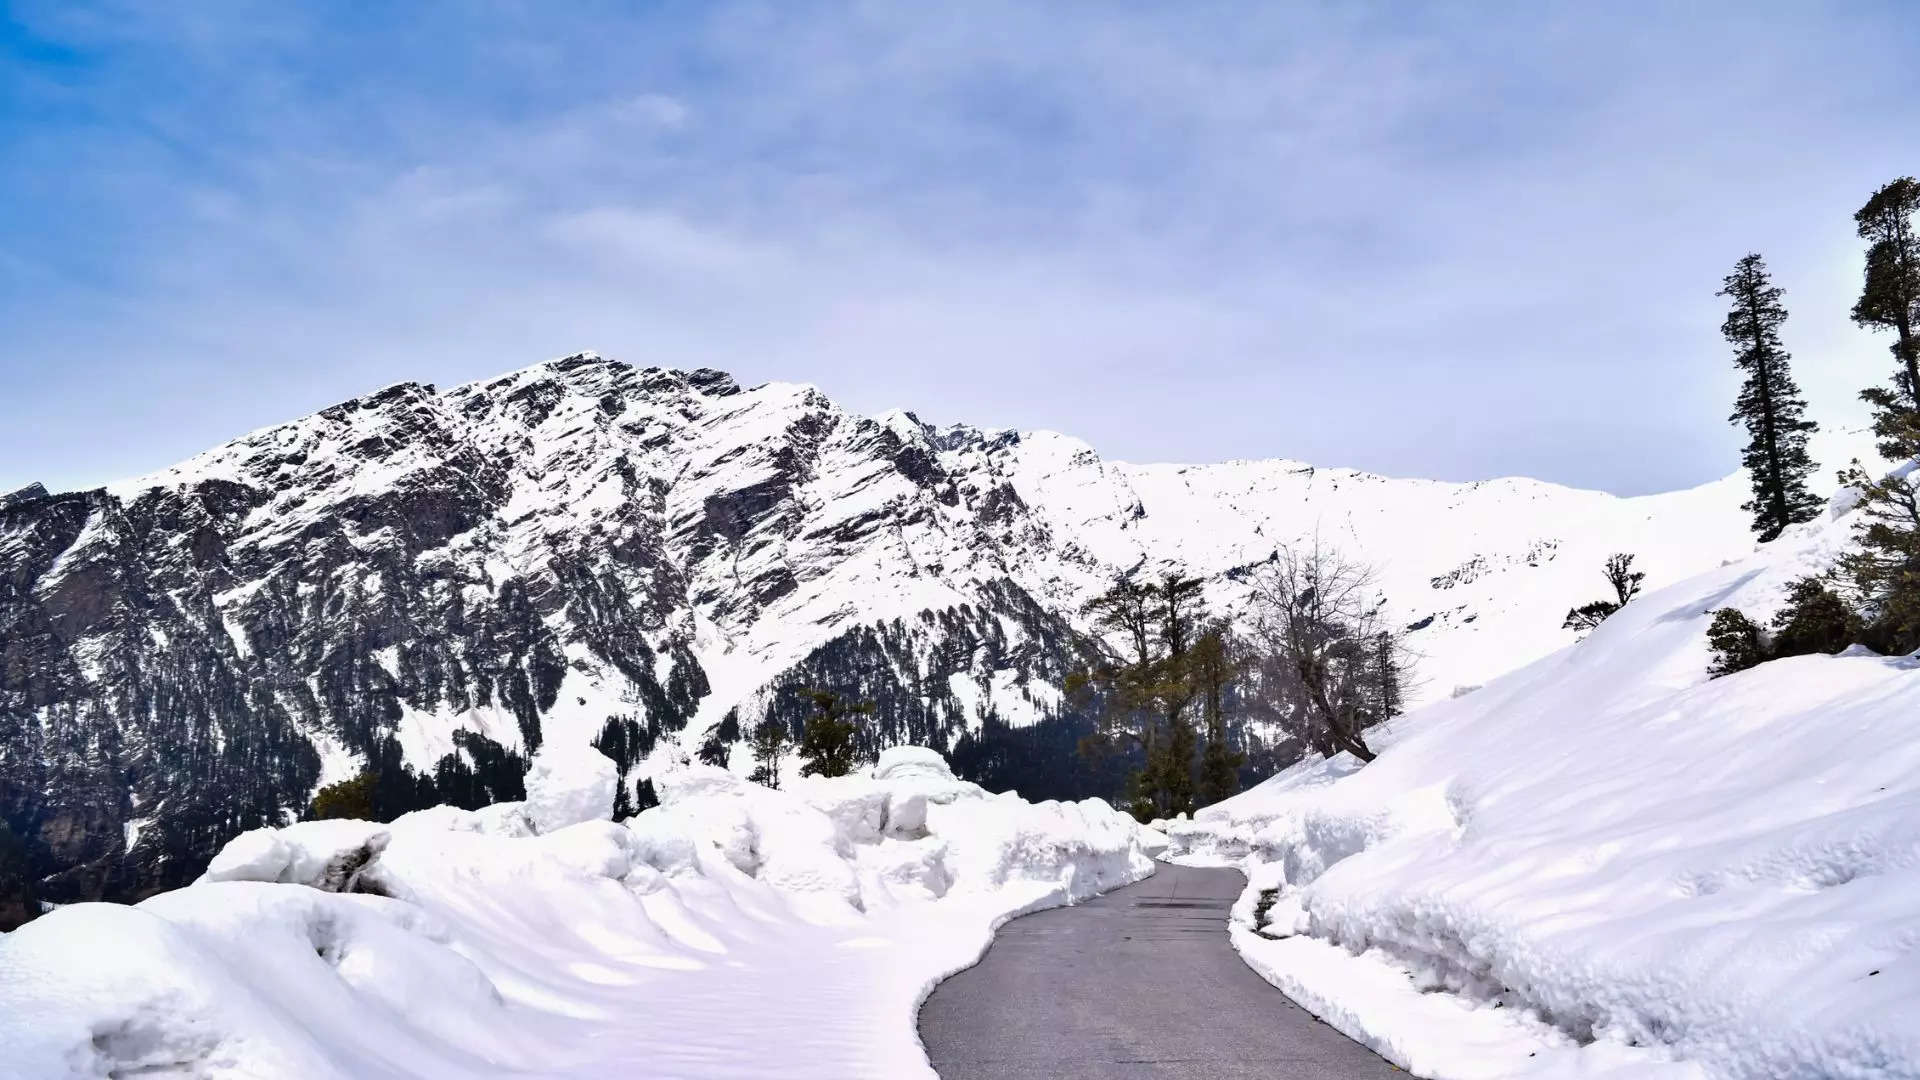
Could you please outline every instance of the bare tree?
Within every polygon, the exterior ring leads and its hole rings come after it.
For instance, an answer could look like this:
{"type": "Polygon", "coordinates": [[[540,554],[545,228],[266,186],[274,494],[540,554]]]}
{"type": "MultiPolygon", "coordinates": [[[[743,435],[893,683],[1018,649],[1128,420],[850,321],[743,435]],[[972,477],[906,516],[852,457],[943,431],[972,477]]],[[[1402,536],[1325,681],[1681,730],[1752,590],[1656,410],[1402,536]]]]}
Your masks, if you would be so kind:
{"type": "Polygon", "coordinates": [[[1252,636],[1264,654],[1268,676],[1292,701],[1292,713],[1306,742],[1324,754],[1347,752],[1364,762],[1375,759],[1362,732],[1398,712],[1400,689],[1406,682],[1410,657],[1387,622],[1373,569],[1322,544],[1317,537],[1308,547],[1282,549],[1251,576],[1252,636]]]}
{"type": "Polygon", "coordinates": [[[1563,623],[1563,629],[1572,629],[1584,633],[1593,629],[1632,600],[1640,590],[1645,573],[1630,570],[1635,555],[1628,553],[1614,553],[1608,559],[1602,572],[1617,596],[1615,600],[1602,599],[1570,610],[1563,623]]]}

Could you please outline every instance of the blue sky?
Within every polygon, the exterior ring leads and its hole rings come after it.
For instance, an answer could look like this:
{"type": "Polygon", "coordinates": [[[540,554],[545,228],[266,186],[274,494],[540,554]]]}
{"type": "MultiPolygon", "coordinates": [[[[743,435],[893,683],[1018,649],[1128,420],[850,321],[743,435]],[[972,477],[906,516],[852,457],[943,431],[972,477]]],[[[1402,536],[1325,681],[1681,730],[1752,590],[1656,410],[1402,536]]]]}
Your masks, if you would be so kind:
{"type": "Polygon", "coordinates": [[[1793,313],[1786,335],[1817,419],[1857,422],[1853,392],[1890,368],[1884,342],[1847,321],[1860,269],[1849,215],[1880,182],[1920,170],[1920,21],[1906,5],[1725,4],[679,3],[0,3],[0,486],[84,487],[158,468],[226,439],[404,378],[452,385],[589,347],[640,364],[725,367],[746,380],[809,380],[855,410],[909,406],[929,420],[1067,430],[1120,459],[1196,461],[1274,456],[1452,480],[1519,474],[1631,493],[1702,483],[1736,468],[1739,433],[1725,422],[1736,380],[1720,336],[1719,278],[1749,249],[1767,254],[1793,313]]]}

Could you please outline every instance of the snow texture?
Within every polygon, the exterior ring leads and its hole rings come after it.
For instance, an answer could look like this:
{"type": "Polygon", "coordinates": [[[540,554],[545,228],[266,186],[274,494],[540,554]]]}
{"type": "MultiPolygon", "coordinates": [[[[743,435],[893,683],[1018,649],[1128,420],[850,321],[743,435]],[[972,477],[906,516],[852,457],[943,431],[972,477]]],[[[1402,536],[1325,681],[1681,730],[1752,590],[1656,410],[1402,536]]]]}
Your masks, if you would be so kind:
{"type": "Polygon", "coordinates": [[[938,979],[975,961],[999,923],[1021,912],[1075,901],[1147,876],[1146,831],[1099,801],[1035,804],[956,781],[933,751],[892,749],[870,776],[803,780],[778,793],[701,765],[657,773],[662,805],[623,824],[610,823],[604,771],[550,756],[539,788],[545,808],[433,809],[389,824],[329,820],[249,833],[231,842],[197,884],[134,905],[73,904],[0,939],[0,1075],[11,1077],[187,1076],[211,1078],[578,1077],[932,1077],[913,1026],[918,1004],[938,979]],[[566,822],[591,805],[599,816],[566,822]]]}
{"type": "Polygon", "coordinates": [[[616,764],[590,745],[563,742],[545,744],[531,759],[526,777],[526,815],[534,832],[550,833],[581,822],[607,819],[612,813],[619,782],[616,764]]]}
{"type": "Polygon", "coordinates": [[[1234,912],[1233,940],[1250,965],[1328,1021],[1417,1074],[1439,1078],[1553,1077],[1786,1079],[1920,1077],[1920,683],[1914,659],[1864,651],[1787,659],[1708,682],[1705,632],[1712,610],[1733,605],[1762,620],[1778,606],[1791,579],[1828,568],[1850,533],[1844,496],[1827,519],[1795,528],[1754,555],[1638,598],[1581,642],[1465,695],[1414,711],[1381,735],[1378,761],[1310,760],[1169,829],[1176,861],[1240,863],[1251,882],[1234,912]]]}

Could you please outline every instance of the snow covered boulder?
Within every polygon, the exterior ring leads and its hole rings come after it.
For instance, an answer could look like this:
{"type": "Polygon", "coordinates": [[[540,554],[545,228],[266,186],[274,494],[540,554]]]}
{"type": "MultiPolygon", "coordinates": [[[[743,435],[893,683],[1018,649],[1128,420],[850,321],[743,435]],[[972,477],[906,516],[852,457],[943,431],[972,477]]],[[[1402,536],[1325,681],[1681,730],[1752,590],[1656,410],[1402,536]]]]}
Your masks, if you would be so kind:
{"type": "Polygon", "coordinates": [[[632,835],[634,857],[637,865],[644,865],[663,875],[685,875],[698,871],[694,837],[685,816],[671,809],[657,808],[640,814],[628,820],[624,825],[632,835]]]}
{"type": "Polygon", "coordinates": [[[524,809],[534,832],[545,834],[585,821],[608,820],[612,815],[619,779],[615,763],[590,745],[548,743],[533,756],[525,781],[527,796],[524,809]]]}
{"type": "Polygon", "coordinates": [[[636,842],[629,829],[609,821],[586,821],[538,837],[533,843],[546,855],[569,870],[584,876],[618,879],[625,877],[636,862],[636,842]]]}
{"type": "Polygon", "coordinates": [[[474,820],[478,827],[477,831],[486,835],[512,838],[532,836],[536,832],[526,802],[508,802],[489,805],[474,812],[474,820]]]}
{"type": "Polygon", "coordinates": [[[348,892],[390,842],[389,828],[379,823],[342,819],[300,822],[280,829],[264,828],[251,830],[230,841],[211,861],[200,882],[247,881],[304,885],[327,892],[348,892]]]}
{"type": "Polygon", "coordinates": [[[955,779],[945,758],[938,751],[918,746],[897,746],[884,749],[870,774],[876,780],[910,779],[915,778],[950,781],[955,779]]]}
{"type": "Polygon", "coordinates": [[[981,794],[982,790],[977,785],[955,778],[944,757],[932,749],[914,746],[901,746],[884,749],[870,774],[873,779],[885,782],[895,791],[920,793],[929,802],[943,805],[981,794]]]}

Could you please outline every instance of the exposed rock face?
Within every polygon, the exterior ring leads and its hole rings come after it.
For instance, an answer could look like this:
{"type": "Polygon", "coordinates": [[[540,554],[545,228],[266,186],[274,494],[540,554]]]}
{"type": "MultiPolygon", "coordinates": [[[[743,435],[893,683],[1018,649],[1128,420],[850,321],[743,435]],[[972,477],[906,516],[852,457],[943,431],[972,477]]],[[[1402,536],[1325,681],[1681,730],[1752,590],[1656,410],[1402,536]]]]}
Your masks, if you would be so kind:
{"type": "MultiPolygon", "coordinates": [[[[1561,586],[1555,559],[1597,563],[1629,527],[1645,534],[1658,508],[1524,481],[1451,486],[1265,461],[1205,467],[1117,466],[1059,434],[931,428],[907,413],[857,417],[807,387],[776,383],[744,390],[726,373],[638,368],[585,354],[447,391],[408,382],[242,438],[161,473],[96,491],[50,495],[37,484],[0,499],[0,816],[18,838],[40,898],[133,897],[191,880],[225,840],[300,810],[318,785],[395,746],[416,769],[502,747],[527,756],[548,739],[583,745],[616,725],[624,748],[692,750],[721,723],[729,738],[767,714],[798,722],[797,686],[823,686],[878,702],[864,750],[912,742],[949,751],[961,776],[1039,797],[1113,793],[1118,766],[1091,767],[1071,754],[1089,720],[1060,697],[1063,676],[1100,646],[1087,635],[1081,605],[1119,572],[1180,569],[1209,578],[1217,605],[1232,606],[1243,573],[1282,544],[1327,528],[1369,557],[1388,547],[1397,563],[1384,587],[1443,665],[1435,692],[1488,677],[1557,646],[1559,613],[1593,590],[1585,564],[1561,586]],[[1555,530],[1572,507],[1582,516],[1578,544],[1555,530]]],[[[1640,559],[1662,578],[1693,572],[1746,541],[1737,484],[1701,497],[1726,502],[1727,540],[1688,516],[1680,557],[1640,559]]]]}

